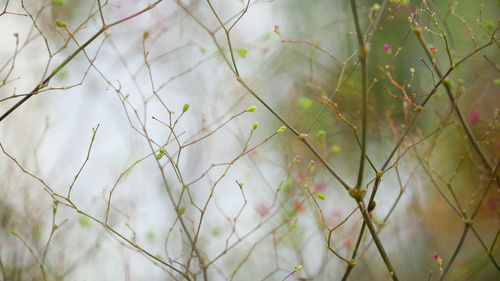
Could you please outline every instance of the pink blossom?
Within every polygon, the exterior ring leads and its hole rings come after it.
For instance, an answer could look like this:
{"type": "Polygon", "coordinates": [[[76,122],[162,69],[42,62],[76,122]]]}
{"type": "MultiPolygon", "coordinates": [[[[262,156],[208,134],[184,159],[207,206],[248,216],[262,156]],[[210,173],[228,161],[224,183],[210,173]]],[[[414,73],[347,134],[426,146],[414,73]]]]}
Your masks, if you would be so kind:
{"type": "Polygon", "coordinates": [[[350,240],[346,240],[345,242],[344,240],[343,246],[349,249],[352,248],[353,244],[354,243],[350,240]]]}
{"type": "Polygon", "coordinates": [[[321,193],[325,191],[327,184],[323,182],[318,182],[314,184],[312,188],[313,192],[314,193],[319,192],[321,193]]]}
{"type": "Polygon", "coordinates": [[[488,199],[486,203],[489,209],[494,211],[498,207],[500,202],[500,198],[492,198],[488,199]]]}
{"type": "Polygon", "coordinates": [[[280,25],[274,25],[274,32],[279,35],[280,35],[279,26],[280,25]]]}
{"type": "Polygon", "coordinates": [[[435,47],[430,47],[429,50],[434,53],[438,51],[437,50],[435,47]]]}
{"type": "Polygon", "coordinates": [[[385,51],[389,51],[391,49],[391,45],[389,44],[385,44],[384,43],[383,48],[385,51]]]}
{"type": "Polygon", "coordinates": [[[342,214],[342,210],[339,208],[332,208],[334,209],[330,210],[330,215],[333,217],[340,217],[342,214]]]}
{"type": "Polygon", "coordinates": [[[296,181],[300,182],[304,181],[307,176],[307,172],[306,170],[302,170],[300,171],[299,171],[296,177],[296,181]]]}
{"type": "Polygon", "coordinates": [[[480,114],[480,110],[478,109],[474,109],[471,114],[470,117],[470,123],[473,125],[475,125],[477,122],[479,118],[480,114]]]}
{"type": "Polygon", "coordinates": [[[294,161],[295,164],[299,164],[300,162],[300,156],[298,155],[296,155],[293,161],[294,161]]]}
{"type": "Polygon", "coordinates": [[[305,206],[304,203],[298,200],[296,200],[293,202],[294,210],[297,212],[301,212],[301,211],[305,210],[305,206]]]}
{"type": "Polygon", "coordinates": [[[441,258],[440,255],[435,252],[434,251],[433,257],[435,260],[439,260],[441,258]]]}
{"type": "Polygon", "coordinates": [[[270,212],[272,208],[272,204],[271,204],[268,202],[260,202],[255,208],[256,211],[259,215],[264,216],[270,212]]]}

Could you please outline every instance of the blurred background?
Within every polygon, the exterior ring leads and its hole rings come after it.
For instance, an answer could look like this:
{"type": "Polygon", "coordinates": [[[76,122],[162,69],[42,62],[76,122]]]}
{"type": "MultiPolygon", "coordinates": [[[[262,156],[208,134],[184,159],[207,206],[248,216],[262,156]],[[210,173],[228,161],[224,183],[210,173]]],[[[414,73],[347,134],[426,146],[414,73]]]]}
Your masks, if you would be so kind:
{"type": "MultiPolygon", "coordinates": [[[[281,134],[276,132],[283,124],[242,86],[247,86],[307,138],[345,182],[354,186],[358,175],[360,148],[354,132],[360,137],[361,76],[357,53],[358,45],[349,1],[298,0],[278,1],[161,1],[154,6],[152,1],[0,0],[0,25],[0,114],[7,111],[55,71],[47,85],[0,122],[0,265],[2,280],[184,280],[179,272],[188,272],[191,280],[282,280],[292,273],[288,280],[341,280],[356,245],[363,220],[354,201],[312,152],[288,129],[281,134]],[[58,66],[101,30],[103,18],[107,25],[128,18],[105,31],[59,70],[58,66]],[[244,84],[237,82],[234,64],[244,84]],[[219,20],[223,22],[229,36],[222,29],[219,20]],[[256,112],[246,111],[255,104],[256,112]]],[[[499,260],[500,198],[498,184],[471,143],[442,85],[427,103],[384,173],[372,215],[381,239],[401,280],[438,280],[463,237],[464,219],[478,211],[445,280],[496,280],[499,260]]],[[[363,183],[371,194],[376,174],[389,156],[419,104],[425,100],[439,79],[436,67],[445,74],[451,63],[441,34],[445,32],[452,62],[456,63],[490,41],[499,24],[500,2],[496,0],[474,1],[379,1],[357,1],[362,33],[373,32],[368,59],[368,100],[367,161],[363,183]],[[420,25],[428,50],[422,47],[411,28],[420,25]],[[381,10],[378,26],[373,28],[381,10]]],[[[498,41],[468,58],[453,71],[446,82],[481,150],[494,169],[500,155],[499,112],[500,71],[498,41]]],[[[363,236],[349,280],[392,280],[367,230],[363,236]]]]}

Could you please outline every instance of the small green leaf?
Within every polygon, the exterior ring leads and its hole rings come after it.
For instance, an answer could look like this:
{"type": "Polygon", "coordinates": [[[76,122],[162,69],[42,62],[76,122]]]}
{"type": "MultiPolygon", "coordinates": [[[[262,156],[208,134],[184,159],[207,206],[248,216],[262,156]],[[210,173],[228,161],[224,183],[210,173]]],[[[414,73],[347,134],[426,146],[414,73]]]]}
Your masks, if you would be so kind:
{"type": "Polygon", "coordinates": [[[287,127],[284,126],[280,127],[277,131],[278,134],[283,134],[286,129],[286,128],[287,127]]]}
{"type": "Polygon", "coordinates": [[[237,49],[238,54],[243,58],[245,58],[247,53],[247,49],[243,47],[241,47],[237,49]]]}
{"type": "Polygon", "coordinates": [[[492,20],[488,20],[485,24],[485,28],[491,30],[493,30],[495,27],[495,25],[493,21],[492,20]]]}
{"type": "Polygon", "coordinates": [[[443,82],[445,85],[452,89],[456,86],[454,84],[453,81],[445,79],[443,82]]]}
{"type": "Polygon", "coordinates": [[[182,113],[184,113],[189,109],[190,105],[186,103],[183,107],[183,109],[182,113]]]}
{"type": "Polygon", "coordinates": [[[254,130],[256,130],[258,128],[259,124],[256,122],[254,122],[252,128],[254,130]]]}
{"type": "Polygon", "coordinates": [[[80,216],[79,222],[81,226],[86,227],[90,225],[90,222],[88,218],[84,216],[82,216],[81,218],[80,216]]]}
{"type": "Polygon", "coordinates": [[[332,153],[333,153],[337,154],[341,152],[341,149],[339,145],[332,145],[331,149],[332,153]]]}
{"type": "Polygon", "coordinates": [[[304,266],[298,265],[295,267],[295,271],[300,271],[303,267],[304,266]]]}
{"type": "Polygon", "coordinates": [[[178,211],[178,215],[181,216],[182,216],[182,215],[185,211],[185,206],[181,206],[178,211]]]}
{"type": "Polygon", "coordinates": [[[247,109],[247,112],[255,112],[257,108],[256,107],[255,105],[251,106],[247,109]]]}
{"type": "Polygon", "coordinates": [[[212,228],[211,234],[216,237],[220,234],[220,230],[218,228],[214,228],[213,230],[212,228]]]}
{"type": "Polygon", "coordinates": [[[320,193],[315,193],[316,197],[317,197],[322,200],[325,200],[326,198],[326,196],[324,194],[320,193]]]}
{"type": "Polygon", "coordinates": [[[324,130],[320,130],[317,135],[319,138],[324,138],[326,134],[324,130]]]}
{"type": "Polygon", "coordinates": [[[159,150],[160,155],[161,154],[164,154],[165,152],[165,150],[162,146],[159,150]]]}
{"type": "Polygon", "coordinates": [[[303,97],[298,100],[299,105],[303,110],[307,110],[309,108],[313,105],[313,101],[312,100],[308,98],[303,97]]]}
{"type": "Polygon", "coordinates": [[[162,158],[164,155],[164,153],[159,152],[161,153],[159,153],[154,157],[158,160],[162,159],[162,158]]]}
{"type": "Polygon", "coordinates": [[[62,28],[66,28],[68,26],[66,22],[57,20],[56,23],[57,26],[62,28]]]}

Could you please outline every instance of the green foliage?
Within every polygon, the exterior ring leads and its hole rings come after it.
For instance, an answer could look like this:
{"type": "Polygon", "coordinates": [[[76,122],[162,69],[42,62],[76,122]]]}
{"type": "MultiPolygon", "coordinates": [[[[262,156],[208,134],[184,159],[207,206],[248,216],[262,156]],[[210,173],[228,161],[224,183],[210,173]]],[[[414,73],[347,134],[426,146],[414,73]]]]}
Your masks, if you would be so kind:
{"type": "Polygon", "coordinates": [[[57,26],[62,28],[66,28],[68,26],[66,22],[57,20],[56,23],[57,26]]]}
{"type": "Polygon", "coordinates": [[[247,48],[241,47],[237,49],[237,53],[243,58],[245,58],[247,54],[247,48]]]}

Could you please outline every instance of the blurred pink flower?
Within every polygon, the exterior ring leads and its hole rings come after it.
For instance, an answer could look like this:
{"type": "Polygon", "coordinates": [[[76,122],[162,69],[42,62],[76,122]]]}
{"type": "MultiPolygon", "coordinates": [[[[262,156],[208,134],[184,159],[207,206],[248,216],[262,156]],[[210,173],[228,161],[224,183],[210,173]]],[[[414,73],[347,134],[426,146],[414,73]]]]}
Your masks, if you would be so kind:
{"type": "Polygon", "coordinates": [[[354,243],[350,240],[346,240],[345,242],[344,240],[343,246],[349,249],[352,248],[353,244],[354,243]]]}
{"type": "Polygon", "coordinates": [[[279,27],[280,26],[276,24],[275,26],[274,24],[274,32],[279,35],[280,35],[279,27]]]}
{"type": "Polygon", "coordinates": [[[301,163],[300,162],[300,156],[298,155],[296,155],[294,159],[294,163],[297,164],[301,163]]]}
{"type": "Polygon", "coordinates": [[[389,51],[391,49],[391,45],[389,44],[385,44],[384,43],[383,48],[385,51],[389,51]]]}
{"type": "Polygon", "coordinates": [[[486,203],[489,209],[494,211],[498,207],[500,202],[500,198],[496,197],[498,198],[492,198],[488,199],[487,203],[486,203]]]}
{"type": "Polygon", "coordinates": [[[334,209],[330,210],[330,215],[333,217],[340,217],[342,214],[342,210],[339,208],[332,208],[334,209]]]}
{"type": "Polygon", "coordinates": [[[256,211],[259,215],[264,216],[270,212],[272,208],[272,204],[268,202],[260,202],[255,208],[256,211]]]}
{"type": "Polygon", "coordinates": [[[473,125],[475,125],[477,122],[479,118],[480,114],[480,113],[479,109],[474,109],[471,114],[470,117],[470,123],[473,125]]]}
{"type": "Polygon", "coordinates": [[[306,170],[302,170],[300,171],[299,171],[296,177],[296,181],[300,182],[304,181],[307,176],[307,172],[306,170]]]}
{"type": "Polygon", "coordinates": [[[325,191],[327,184],[323,182],[318,182],[314,184],[312,188],[313,193],[319,192],[321,193],[325,191]]]}
{"type": "Polygon", "coordinates": [[[250,156],[254,156],[258,155],[258,153],[257,149],[254,149],[249,152],[250,156]]]}
{"type": "Polygon", "coordinates": [[[438,51],[437,50],[435,47],[430,47],[429,50],[434,53],[438,51]]]}
{"type": "Polygon", "coordinates": [[[435,252],[434,251],[433,257],[435,260],[439,260],[440,259],[440,255],[435,252]]]}
{"type": "Polygon", "coordinates": [[[302,211],[305,210],[305,206],[304,203],[298,200],[293,201],[294,209],[297,213],[302,211]]]}

